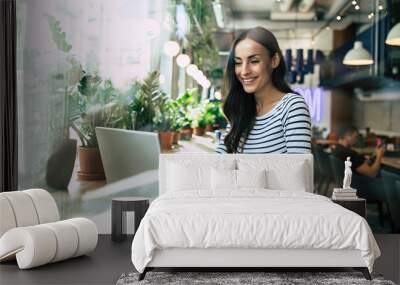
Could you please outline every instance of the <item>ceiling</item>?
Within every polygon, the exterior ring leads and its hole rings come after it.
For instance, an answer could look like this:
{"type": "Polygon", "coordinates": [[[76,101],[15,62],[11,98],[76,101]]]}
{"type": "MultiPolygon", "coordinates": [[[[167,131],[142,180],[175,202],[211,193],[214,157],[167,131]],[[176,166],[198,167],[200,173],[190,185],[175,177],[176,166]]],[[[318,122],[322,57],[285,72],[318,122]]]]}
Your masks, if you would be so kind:
{"type": "Polygon", "coordinates": [[[218,30],[215,38],[221,50],[228,50],[233,38],[242,31],[256,26],[262,26],[267,28],[277,34],[285,35],[289,37],[294,34],[298,36],[311,38],[328,26],[333,30],[345,28],[352,24],[369,24],[374,22],[374,18],[370,14],[374,11],[375,7],[382,5],[382,10],[375,9],[380,12],[374,14],[384,15],[386,12],[386,0],[355,0],[360,9],[356,10],[356,5],[350,0],[218,0],[213,1],[221,3],[224,17],[224,28],[218,30]],[[338,15],[342,16],[340,20],[335,19],[338,15]]]}
{"type": "Polygon", "coordinates": [[[311,28],[317,28],[322,24],[334,20],[332,24],[340,28],[341,26],[356,22],[366,23],[372,20],[367,17],[374,9],[375,4],[381,4],[384,12],[386,5],[386,0],[356,0],[355,2],[361,7],[357,11],[351,0],[271,0],[267,1],[259,0],[226,0],[220,3],[222,3],[227,24],[227,28],[236,30],[247,29],[254,26],[255,22],[261,25],[269,25],[271,30],[277,30],[291,28],[297,22],[298,27],[311,28]],[[343,16],[340,21],[335,20],[337,15],[343,16]]]}

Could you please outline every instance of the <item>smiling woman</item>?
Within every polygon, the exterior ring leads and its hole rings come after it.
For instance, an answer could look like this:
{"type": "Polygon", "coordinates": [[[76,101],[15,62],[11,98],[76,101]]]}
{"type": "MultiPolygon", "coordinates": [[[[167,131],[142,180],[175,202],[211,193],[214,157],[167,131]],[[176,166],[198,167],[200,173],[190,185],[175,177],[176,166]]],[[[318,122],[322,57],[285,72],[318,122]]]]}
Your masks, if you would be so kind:
{"type": "Polygon", "coordinates": [[[303,97],[293,92],[284,79],[286,70],[282,54],[275,36],[269,31],[260,27],[256,27],[241,34],[234,42],[229,56],[225,74],[225,84],[224,89],[225,93],[223,110],[229,122],[226,133],[222,136],[221,141],[216,150],[219,153],[311,153],[311,122],[308,108],[303,97]]]}

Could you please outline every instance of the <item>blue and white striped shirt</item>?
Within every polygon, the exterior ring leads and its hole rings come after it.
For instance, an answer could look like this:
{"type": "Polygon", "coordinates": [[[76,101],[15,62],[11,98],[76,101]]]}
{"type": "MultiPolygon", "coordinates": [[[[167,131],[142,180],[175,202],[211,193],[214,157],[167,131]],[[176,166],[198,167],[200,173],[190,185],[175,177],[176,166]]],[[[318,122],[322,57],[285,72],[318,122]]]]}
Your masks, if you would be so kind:
{"type": "MultiPolygon", "coordinates": [[[[243,146],[243,151],[237,151],[243,153],[311,153],[311,123],[308,106],[302,96],[294,93],[287,93],[281,100],[271,111],[261,116],[256,117],[255,124],[243,146]]],[[[226,147],[224,143],[224,139],[230,128],[229,123],[226,131],[221,137],[221,141],[215,150],[219,153],[226,153],[226,147]]],[[[240,145],[244,144],[242,138],[240,145]]]]}

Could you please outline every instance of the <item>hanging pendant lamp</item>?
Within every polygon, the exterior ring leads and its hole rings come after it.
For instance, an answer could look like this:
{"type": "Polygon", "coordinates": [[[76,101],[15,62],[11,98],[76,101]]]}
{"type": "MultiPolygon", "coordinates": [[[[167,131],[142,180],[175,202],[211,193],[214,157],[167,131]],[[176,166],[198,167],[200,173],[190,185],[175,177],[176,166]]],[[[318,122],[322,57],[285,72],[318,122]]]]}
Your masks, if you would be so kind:
{"type": "Polygon", "coordinates": [[[354,46],[354,48],[349,51],[348,51],[343,60],[343,64],[348,65],[355,66],[359,66],[370,65],[374,63],[374,61],[372,58],[371,54],[363,47],[362,42],[358,41],[355,41],[354,46]]]}
{"type": "Polygon", "coordinates": [[[396,25],[392,27],[387,36],[386,39],[385,43],[389,45],[398,46],[400,46],[400,23],[397,23],[396,25]]]}

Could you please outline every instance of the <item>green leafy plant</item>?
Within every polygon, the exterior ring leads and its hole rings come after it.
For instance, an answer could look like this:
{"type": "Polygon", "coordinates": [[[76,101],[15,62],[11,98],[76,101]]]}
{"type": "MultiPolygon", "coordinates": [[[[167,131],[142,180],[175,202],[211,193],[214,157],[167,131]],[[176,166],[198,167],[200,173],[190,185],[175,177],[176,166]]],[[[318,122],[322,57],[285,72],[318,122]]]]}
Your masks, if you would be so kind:
{"type": "Polygon", "coordinates": [[[196,108],[199,104],[200,100],[200,97],[197,91],[197,89],[189,89],[176,100],[176,105],[177,119],[182,128],[189,128],[192,126],[193,120],[193,112],[192,110],[196,108]]]}
{"type": "Polygon", "coordinates": [[[153,120],[154,124],[154,130],[160,132],[164,132],[171,131],[173,130],[174,120],[174,102],[169,98],[167,94],[163,93],[162,93],[157,101],[155,116],[153,120]]]}
{"type": "Polygon", "coordinates": [[[207,112],[205,112],[204,116],[204,120],[206,125],[211,125],[211,126],[215,124],[215,115],[211,113],[207,112]]]}
{"type": "Polygon", "coordinates": [[[171,131],[179,131],[184,126],[185,122],[183,116],[182,117],[179,111],[179,105],[177,101],[175,100],[170,100],[168,104],[169,112],[172,120],[171,131]]]}
{"type": "Polygon", "coordinates": [[[163,94],[159,86],[159,71],[151,71],[148,75],[144,80],[140,87],[136,96],[131,104],[129,108],[133,114],[134,118],[135,116],[133,129],[147,131],[153,131],[154,127],[154,118],[156,115],[157,107],[163,99],[163,94]]]}
{"type": "Polygon", "coordinates": [[[80,117],[73,122],[72,126],[78,134],[82,146],[87,147],[97,147],[98,145],[95,130],[96,127],[126,128],[126,122],[129,121],[129,114],[126,107],[123,103],[122,94],[115,88],[110,80],[103,81],[96,73],[92,74],[85,74],[81,79],[79,83],[77,97],[76,99],[78,103],[80,112],[80,117]]]}
{"type": "Polygon", "coordinates": [[[208,125],[212,126],[216,124],[220,124],[225,119],[222,112],[221,107],[221,102],[215,101],[204,100],[199,104],[191,111],[192,121],[192,127],[197,127],[202,128],[208,125]]]}
{"type": "Polygon", "coordinates": [[[52,35],[53,40],[56,45],[58,49],[66,53],[67,53],[72,49],[72,45],[67,42],[65,33],[62,29],[60,23],[59,19],[58,21],[54,16],[47,14],[43,14],[46,19],[48,23],[50,31],[52,35]]]}
{"type": "Polygon", "coordinates": [[[206,120],[205,120],[204,116],[200,115],[198,117],[196,116],[193,121],[192,123],[192,127],[195,128],[205,128],[206,124],[206,120]]]}
{"type": "Polygon", "coordinates": [[[57,70],[51,73],[52,86],[54,87],[53,94],[59,94],[58,90],[63,90],[61,96],[63,96],[62,101],[63,110],[59,110],[52,116],[52,120],[61,117],[57,114],[62,114],[62,135],[61,140],[64,141],[68,140],[70,136],[69,131],[72,121],[79,115],[77,102],[73,98],[77,92],[77,87],[80,80],[84,73],[82,67],[78,61],[71,55],[69,53],[72,48],[71,44],[67,42],[66,35],[62,29],[59,21],[53,16],[45,13],[44,16],[47,21],[52,38],[58,50],[62,52],[60,56],[64,61],[64,65],[60,65],[62,68],[57,67],[57,70]]]}
{"type": "Polygon", "coordinates": [[[127,129],[131,129],[131,130],[135,129],[136,120],[137,114],[137,106],[134,102],[138,93],[141,88],[142,84],[139,80],[134,80],[125,93],[123,97],[124,99],[124,103],[127,107],[128,117],[125,119],[127,119],[126,123],[127,129]]]}
{"type": "Polygon", "coordinates": [[[219,101],[211,101],[206,104],[205,111],[205,115],[207,124],[210,125],[220,124],[224,122],[225,118],[222,111],[222,103],[219,101]]]}
{"type": "Polygon", "coordinates": [[[191,115],[193,120],[192,123],[192,127],[195,128],[205,128],[205,127],[207,123],[207,117],[206,106],[208,102],[208,100],[204,100],[194,108],[191,111],[191,115]]]}

